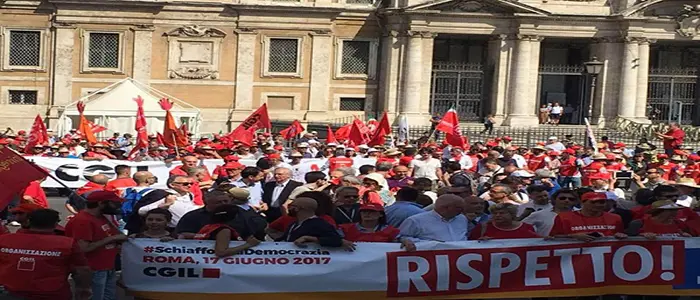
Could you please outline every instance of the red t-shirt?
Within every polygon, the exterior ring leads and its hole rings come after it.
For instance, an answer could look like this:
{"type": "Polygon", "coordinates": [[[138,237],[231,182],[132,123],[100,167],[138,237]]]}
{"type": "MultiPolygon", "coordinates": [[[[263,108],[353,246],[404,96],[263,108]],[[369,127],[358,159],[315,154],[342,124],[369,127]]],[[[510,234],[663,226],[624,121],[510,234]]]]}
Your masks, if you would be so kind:
{"type": "Polygon", "coordinates": [[[671,224],[663,224],[656,222],[652,217],[647,217],[643,219],[643,223],[642,227],[639,232],[642,233],[654,233],[658,235],[667,236],[674,236],[679,237],[684,232],[689,232],[688,226],[683,223],[674,220],[671,224]]]}
{"type": "Polygon", "coordinates": [[[397,237],[400,233],[399,229],[396,228],[390,225],[386,225],[382,227],[374,232],[364,232],[359,229],[357,223],[348,223],[346,224],[342,224],[339,226],[346,240],[356,242],[383,242],[387,243],[396,241],[397,237]]]}
{"type": "Polygon", "coordinates": [[[87,182],[84,186],[80,187],[76,192],[78,195],[82,195],[88,192],[96,190],[100,190],[104,189],[104,185],[102,185],[95,183],[91,182],[87,182]]]}
{"type": "Polygon", "coordinates": [[[532,171],[537,171],[535,170],[541,169],[545,167],[545,159],[548,157],[544,154],[537,156],[531,155],[527,160],[527,168],[532,171]]]}
{"type": "Polygon", "coordinates": [[[555,217],[553,227],[550,233],[551,236],[566,234],[585,233],[592,233],[597,232],[605,236],[612,236],[616,233],[623,232],[624,227],[620,216],[612,213],[604,212],[600,216],[594,217],[588,217],[581,214],[579,211],[578,211],[560,213],[555,217]]]}
{"type": "Polygon", "coordinates": [[[13,294],[23,299],[48,300],[71,300],[72,296],[68,278],[71,271],[74,267],[87,266],[87,261],[75,240],[67,237],[33,232],[20,232],[0,236],[0,246],[3,250],[0,254],[0,278],[2,278],[2,285],[13,294]],[[21,254],[23,250],[45,251],[46,255],[33,255],[21,254]]]}
{"type": "Polygon", "coordinates": [[[578,161],[576,157],[569,157],[569,159],[567,160],[560,160],[561,163],[559,169],[559,174],[562,176],[569,177],[577,175],[578,172],[579,174],[579,168],[578,161]]]}
{"type": "Polygon", "coordinates": [[[204,205],[203,198],[203,194],[200,187],[199,183],[195,180],[191,186],[190,190],[193,195],[193,202],[195,205],[202,206],[204,205]]]}
{"type": "Polygon", "coordinates": [[[489,222],[479,224],[473,229],[471,231],[469,236],[469,240],[477,240],[482,237],[489,237],[493,239],[511,239],[532,238],[536,238],[540,237],[536,232],[533,225],[526,223],[521,222],[520,226],[514,229],[509,230],[498,228],[489,222]],[[487,226],[482,236],[483,226],[487,226]]]}
{"type": "Polygon", "coordinates": [[[664,149],[674,149],[683,144],[683,139],[684,141],[685,134],[683,130],[679,128],[675,128],[677,129],[671,129],[667,132],[664,134],[672,137],[672,139],[663,139],[664,149]]]}
{"type": "Polygon", "coordinates": [[[240,236],[235,229],[227,225],[223,224],[208,224],[201,228],[199,232],[195,234],[194,239],[199,240],[216,240],[216,235],[223,229],[229,229],[231,232],[231,240],[242,240],[240,236]]]}
{"type": "Polygon", "coordinates": [[[23,191],[22,196],[28,196],[32,198],[36,204],[44,208],[48,208],[48,203],[46,195],[43,189],[40,185],[40,183],[36,181],[32,181],[23,191]]]}
{"type": "Polygon", "coordinates": [[[137,183],[131,178],[118,178],[111,181],[106,184],[104,189],[110,191],[115,191],[124,189],[129,187],[133,187],[137,186],[137,183]]]}
{"type": "MultiPolygon", "coordinates": [[[[682,208],[678,210],[678,212],[676,216],[676,220],[682,222],[696,220],[700,220],[700,217],[693,209],[685,207],[687,208],[682,208]]],[[[651,205],[647,205],[645,206],[638,206],[631,209],[633,219],[644,219],[648,217],[647,212],[651,209],[651,205]]]]}
{"type": "Polygon", "coordinates": [[[582,185],[585,186],[590,186],[591,184],[591,179],[589,178],[592,174],[604,172],[607,172],[607,169],[606,169],[604,164],[600,162],[595,161],[590,164],[582,169],[582,185]]]}
{"type": "MultiPolygon", "coordinates": [[[[286,215],[279,218],[268,225],[269,228],[280,232],[285,232],[289,226],[296,222],[296,218],[286,215]]],[[[318,217],[323,219],[334,227],[338,227],[335,221],[331,216],[327,215],[323,215],[318,217]]]]}
{"type": "MultiPolygon", "coordinates": [[[[91,243],[99,241],[107,237],[120,234],[120,232],[115,228],[114,224],[110,225],[105,217],[97,217],[92,215],[85,211],[80,211],[66,224],[65,231],[66,236],[74,238],[78,241],[83,240],[91,243]]],[[[119,245],[112,243],[103,246],[85,254],[89,265],[93,271],[106,270],[110,270],[114,269],[115,258],[119,252],[119,245]]]]}
{"type": "Polygon", "coordinates": [[[328,160],[329,166],[329,171],[333,171],[338,168],[343,167],[352,167],[352,166],[354,162],[352,158],[342,156],[340,157],[335,157],[331,158],[328,160]]]}

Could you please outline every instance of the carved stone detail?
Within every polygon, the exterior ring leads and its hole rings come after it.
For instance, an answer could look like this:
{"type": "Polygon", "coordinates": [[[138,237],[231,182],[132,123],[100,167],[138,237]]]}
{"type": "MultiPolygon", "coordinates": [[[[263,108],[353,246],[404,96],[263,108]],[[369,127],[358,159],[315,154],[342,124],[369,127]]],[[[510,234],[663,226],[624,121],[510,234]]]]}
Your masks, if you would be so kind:
{"type": "Polygon", "coordinates": [[[507,8],[491,3],[487,1],[482,1],[467,0],[463,1],[453,1],[434,7],[438,10],[448,12],[463,12],[474,13],[478,12],[489,13],[512,13],[512,9],[507,8]]]}
{"type": "Polygon", "coordinates": [[[167,36],[192,37],[196,37],[199,38],[203,37],[210,38],[222,38],[226,36],[225,32],[219,29],[211,27],[201,27],[197,25],[188,25],[173,30],[164,34],[167,36]]]}
{"type": "Polygon", "coordinates": [[[193,80],[206,79],[218,79],[218,71],[212,70],[207,68],[191,67],[182,67],[175,70],[169,70],[169,78],[173,79],[178,78],[189,79],[193,80]]]}
{"type": "Polygon", "coordinates": [[[515,37],[519,40],[527,40],[535,42],[540,42],[545,38],[540,36],[532,34],[517,34],[515,37]]]}
{"type": "Polygon", "coordinates": [[[678,15],[676,19],[678,26],[676,32],[683,37],[692,38],[700,33],[700,5],[693,6],[689,5],[684,5],[683,9],[678,15]]]}

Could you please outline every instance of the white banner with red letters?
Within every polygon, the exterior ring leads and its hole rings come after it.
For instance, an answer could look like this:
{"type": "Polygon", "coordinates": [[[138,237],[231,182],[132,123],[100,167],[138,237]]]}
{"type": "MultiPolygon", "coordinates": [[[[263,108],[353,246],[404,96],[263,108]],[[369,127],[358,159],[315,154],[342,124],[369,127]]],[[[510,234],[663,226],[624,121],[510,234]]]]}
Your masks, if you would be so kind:
{"type": "MultiPolygon", "coordinates": [[[[88,178],[96,174],[104,174],[111,178],[115,177],[114,167],[118,165],[127,165],[132,167],[132,174],[138,171],[148,171],[152,173],[158,178],[158,183],[153,187],[164,187],[171,169],[181,165],[181,161],[174,161],[170,163],[166,163],[161,161],[145,161],[139,162],[120,160],[115,160],[85,161],[81,159],[71,158],[62,158],[31,156],[26,156],[27,159],[44,168],[70,188],[80,188],[88,182],[88,178]]],[[[300,164],[292,166],[293,179],[303,182],[304,174],[310,171],[322,170],[326,162],[326,159],[302,159],[300,164]]],[[[217,159],[204,159],[200,161],[200,165],[206,166],[211,173],[219,166],[223,164],[223,160],[217,159]]],[[[354,167],[357,171],[360,166],[367,164],[374,165],[376,159],[362,158],[356,158],[354,167]]],[[[42,183],[42,187],[49,188],[58,188],[62,187],[59,183],[49,177],[42,183]]],[[[239,162],[247,166],[255,166],[257,160],[253,159],[242,159],[239,162]]]]}
{"type": "Polygon", "coordinates": [[[637,239],[621,241],[609,240],[587,243],[536,239],[476,241],[445,243],[431,242],[419,243],[417,252],[407,252],[400,249],[399,244],[377,243],[358,243],[355,252],[309,246],[301,248],[291,243],[264,243],[241,254],[223,258],[215,257],[212,241],[177,240],[165,243],[149,239],[133,239],[123,245],[123,279],[129,290],[139,296],[172,299],[202,299],[228,297],[254,299],[283,294],[313,299],[348,298],[379,299],[400,297],[482,299],[583,296],[609,294],[636,295],[700,295],[700,238],[662,239],[652,241],[637,239]]]}

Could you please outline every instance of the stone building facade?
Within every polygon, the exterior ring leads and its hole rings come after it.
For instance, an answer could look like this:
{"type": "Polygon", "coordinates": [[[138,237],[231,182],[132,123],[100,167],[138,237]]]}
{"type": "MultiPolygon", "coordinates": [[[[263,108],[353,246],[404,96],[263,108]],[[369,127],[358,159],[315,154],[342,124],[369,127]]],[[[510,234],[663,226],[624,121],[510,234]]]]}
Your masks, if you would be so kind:
{"type": "Polygon", "coordinates": [[[202,132],[224,131],[266,102],[274,119],[328,122],[366,112],[388,111],[392,118],[404,113],[412,124],[427,124],[431,114],[455,108],[463,121],[480,121],[489,113],[505,126],[535,126],[539,105],[556,102],[569,106],[568,123],[580,123],[592,107],[591,121],[603,125],[619,116],[639,121],[675,119],[697,123],[697,69],[700,64],[700,1],[654,0],[602,0],[580,1],[552,0],[218,0],[42,0],[6,0],[1,2],[0,29],[0,125],[28,128],[37,113],[45,115],[51,127],[63,106],[128,76],[192,104],[202,110],[202,132]],[[593,88],[582,64],[594,56],[604,64],[593,88]]]}

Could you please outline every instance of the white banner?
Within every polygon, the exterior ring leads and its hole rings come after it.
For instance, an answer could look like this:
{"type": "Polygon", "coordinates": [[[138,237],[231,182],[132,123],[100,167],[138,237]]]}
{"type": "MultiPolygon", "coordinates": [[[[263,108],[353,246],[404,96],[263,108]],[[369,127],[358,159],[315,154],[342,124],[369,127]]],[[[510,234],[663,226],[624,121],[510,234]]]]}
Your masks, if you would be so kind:
{"type": "MultiPolygon", "coordinates": [[[[159,298],[180,299],[185,293],[192,299],[207,299],[213,295],[227,294],[272,297],[271,293],[301,296],[312,299],[362,298],[366,300],[390,297],[421,297],[445,299],[445,295],[464,295],[464,299],[501,298],[558,297],[609,294],[662,295],[700,295],[700,272],[697,267],[700,239],[661,239],[653,241],[638,239],[624,241],[606,240],[589,243],[535,239],[476,241],[444,243],[433,242],[419,243],[416,252],[402,251],[398,243],[358,243],[356,251],[350,252],[339,249],[320,248],[313,245],[301,248],[291,243],[265,243],[234,256],[219,258],[214,255],[214,241],[177,240],[165,243],[150,239],[131,239],[122,247],[123,280],[130,291],[159,298]]],[[[242,243],[232,241],[231,246],[242,243]]]]}
{"type": "MultiPolygon", "coordinates": [[[[152,173],[158,178],[158,183],[153,187],[160,188],[164,188],[171,169],[181,165],[181,161],[174,161],[169,164],[158,161],[150,161],[138,162],[119,160],[85,161],[81,159],[61,158],[30,156],[25,158],[48,170],[53,175],[70,188],[80,188],[88,182],[88,178],[96,174],[104,174],[111,178],[115,178],[114,167],[118,165],[127,165],[132,167],[132,174],[138,171],[148,171],[152,173]]],[[[304,183],[304,174],[313,170],[320,170],[326,162],[326,159],[302,159],[301,163],[292,167],[293,179],[304,183]]],[[[206,166],[209,171],[213,172],[216,167],[223,164],[223,160],[217,159],[205,159],[200,161],[200,164],[206,166]]],[[[354,167],[357,171],[361,165],[368,164],[375,165],[375,159],[361,158],[356,158],[354,167]]],[[[42,183],[42,187],[49,188],[58,188],[63,187],[53,179],[49,177],[42,183]]],[[[257,159],[243,159],[238,162],[247,166],[256,166],[257,159]]]]}

